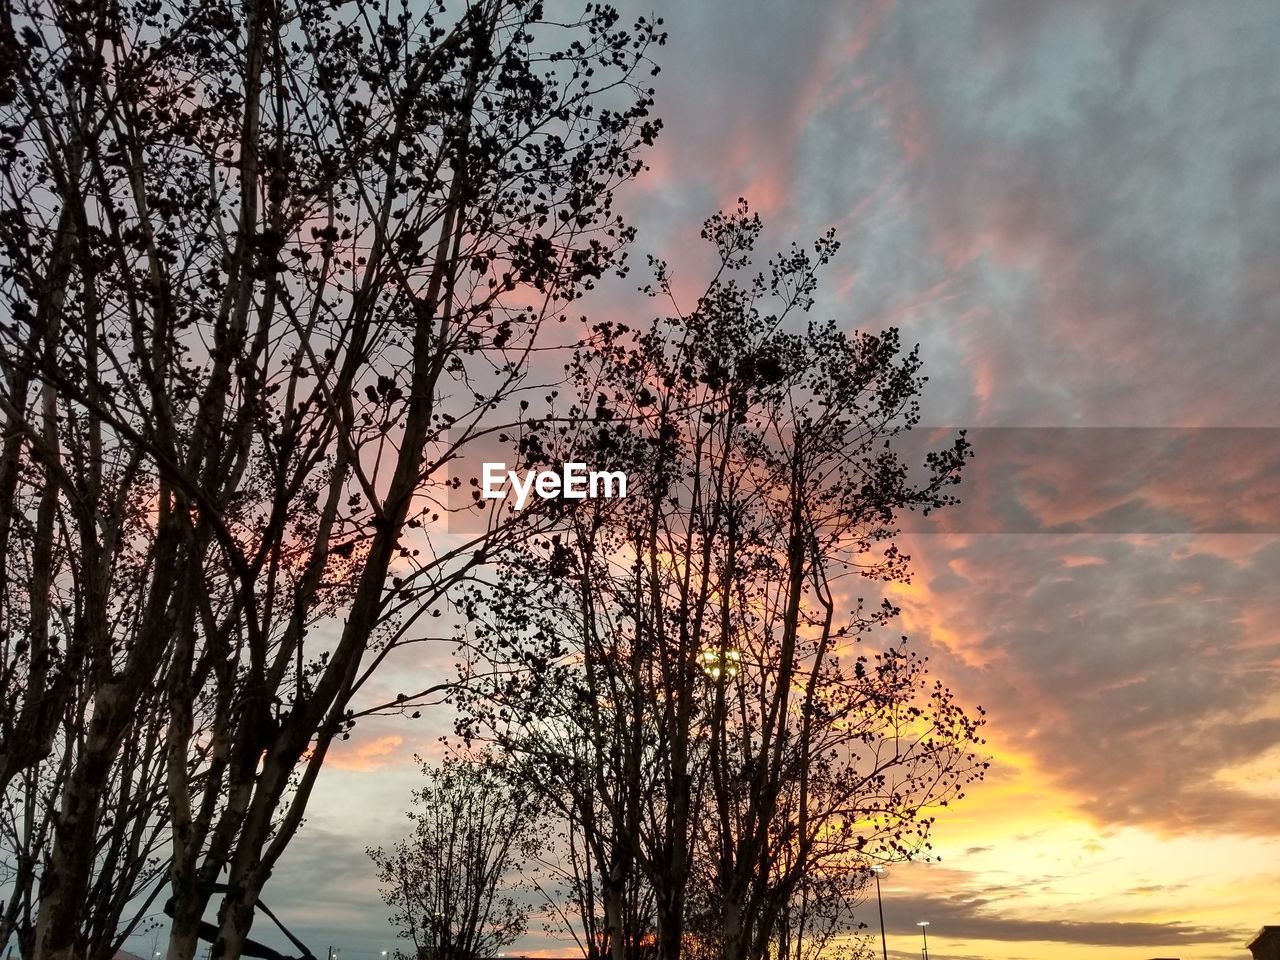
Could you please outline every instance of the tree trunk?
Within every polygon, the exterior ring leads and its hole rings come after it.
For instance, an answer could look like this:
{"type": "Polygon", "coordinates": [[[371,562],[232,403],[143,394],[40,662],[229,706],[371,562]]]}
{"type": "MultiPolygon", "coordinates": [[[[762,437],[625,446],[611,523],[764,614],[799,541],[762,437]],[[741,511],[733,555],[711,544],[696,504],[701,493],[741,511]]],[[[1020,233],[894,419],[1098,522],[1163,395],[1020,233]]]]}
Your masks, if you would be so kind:
{"type": "Polygon", "coordinates": [[[723,919],[722,934],[722,952],[723,960],[745,960],[745,933],[742,927],[742,916],[741,905],[736,897],[728,896],[724,902],[722,915],[723,919]]]}
{"type": "Polygon", "coordinates": [[[627,960],[624,915],[624,884],[615,882],[613,877],[609,877],[610,884],[605,896],[606,927],[610,949],[611,960],[627,960]]]}
{"type": "Polygon", "coordinates": [[[171,924],[166,956],[168,960],[178,957],[190,959],[194,957],[199,947],[198,927],[201,915],[191,916],[190,910],[175,910],[175,916],[171,924]]]}
{"type": "Polygon", "coordinates": [[[81,759],[70,774],[57,819],[53,852],[39,888],[40,905],[33,960],[75,960],[83,946],[78,943],[81,916],[94,860],[93,837],[103,794],[106,788],[118,742],[117,730],[125,705],[118,685],[113,684],[99,691],[81,759]]]}
{"type": "Polygon", "coordinates": [[[657,960],[679,960],[683,943],[683,919],[684,903],[683,890],[678,895],[674,889],[656,891],[655,901],[657,921],[657,960]]]}

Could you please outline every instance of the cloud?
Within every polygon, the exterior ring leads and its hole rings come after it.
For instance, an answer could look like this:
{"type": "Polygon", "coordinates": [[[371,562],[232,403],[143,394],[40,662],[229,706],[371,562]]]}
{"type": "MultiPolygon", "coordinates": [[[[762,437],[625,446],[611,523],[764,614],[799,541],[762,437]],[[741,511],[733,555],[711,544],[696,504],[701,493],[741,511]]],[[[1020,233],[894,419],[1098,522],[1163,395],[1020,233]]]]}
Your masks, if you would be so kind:
{"type": "MultiPolygon", "coordinates": [[[[315,956],[322,956],[330,944],[350,958],[377,956],[378,950],[395,947],[395,932],[387,919],[387,909],[379,898],[376,878],[365,848],[379,840],[363,832],[359,810],[352,810],[344,830],[307,826],[292,845],[263,894],[263,900],[292,933],[301,937],[315,956]]],[[[291,947],[267,916],[256,918],[253,937],[291,953],[291,947]]]]}
{"type": "Polygon", "coordinates": [[[1040,775],[1099,823],[1139,825],[1162,832],[1228,832],[1266,836],[1280,835],[1280,798],[1249,786],[1251,779],[1235,773],[1266,754],[1280,738],[1280,707],[1273,695],[1280,670],[1280,643],[1271,627],[1280,611],[1270,586],[1280,568],[1280,538],[1247,537],[1252,548],[1231,556],[1216,552],[1194,537],[1015,536],[943,537],[915,537],[908,544],[918,570],[914,585],[896,591],[908,630],[941,652],[937,668],[967,697],[988,707],[992,737],[1033,762],[1040,775]]]}
{"type": "MultiPolygon", "coordinates": [[[[1198,429],[1142,428],[979,428],[967,431],[977,458],[969,464],[959,493],[961,504],[926,516],[904,517],[904,528],[920,532],[1012,533],[1280,533],[1280,429],[1219,427],[1198,429]]],[[[922,464],[925,450],[954,440],[955,430],[918,431],[899,448],[906,463],[922,464]]]]}
{"type": "Polygon", "coordinates": [[[897,895],[892,904],[894,917],[928,917],[933,937],[945,936],[948,941],[1049,942],[1098,947],[1164,948],[1198,944],[1236,944],[1240,938],[1239,931],[1183,922],[1162,923],[1138,921],[1091,920],[1049,915],[1030,919],[1013,915],[1010,909],[1026,896],[1026,891],[1019,888],[988,887],[977,893],[965,893],[942,897],[897,895]]]}
{"type": "Polygon", "coordinates": [[[399,758],[399,749],[404,741],[403,736],[392,734],[379,736],[362,741],[358,729],[351,741],[340,741],[334,744],[326,758],[326,763],[337,769],[352,771],[368,771],[375,770],[399,758]]]}
{"type": "Polygon", "coordinates": [[[1168,893],[1183,890],[1187,888],[1187,884],[1148,884],[1131,888],[1124,892],[1128,895],[1148,896],[1168,893]]]}
{"type": "Polygon", "coordinates": [[[956,5],[944,11],[902,6],[861,68],[879,77],[876,109],[826,113],[845,132],[846,154],[825,153],[839,167],[849,154],[899,168],[903,189],[886,224],[852,241],[860,258],[887,244],[911,270],[882,271],[886,280],[925,289],[949,279],[950,309],[919,312],[916,327],[929,355],[949,365],[951,350],[964,350],[954,390],[967,378],[970,395],[947,398],[963,416],[971,410],[992,424],[1277,424],[1280,414],[1262,357],[1276,352],[1280,331],[1260,320],[1276,294],[1269,278],[1279,244],[1277,153],[1280,136],[1273,124],[1259,123],[1280,88],[1280,71],[1266,53],[1280,32],[1280,17],[1256,5],[1233,6],[1228,17],[1211,23],[1192,5],[993,3],[956,5]]]}

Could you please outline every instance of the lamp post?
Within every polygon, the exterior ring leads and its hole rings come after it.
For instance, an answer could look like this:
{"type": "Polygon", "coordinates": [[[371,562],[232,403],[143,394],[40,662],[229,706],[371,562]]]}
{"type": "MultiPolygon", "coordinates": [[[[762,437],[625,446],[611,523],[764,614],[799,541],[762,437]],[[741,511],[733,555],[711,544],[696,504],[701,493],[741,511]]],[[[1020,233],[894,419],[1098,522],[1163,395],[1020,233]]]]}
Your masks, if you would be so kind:
{"type": "Polygon", "coordinates": [[[703,670],[707,677],[713,681],[717,681],[721,678],[722,674],[729,679],[735,679],[740,672],[741,654],[737,649],[727,649],[722,652],[716,649],[706,648],[701,651],[699,659],[703,670]]]}
{"type": "Polygon", "coordinates": [[[917,925],[921,927],[923,940],[922,960],[928,960],[927,929],[929,925],[929,921],[920,921],[917,925]]]}
{"type": "Polygon", "coordinates": [[[880,882],[885,869],[883,865],[876,864],[870,868],[875,877],[879,915],[882,938],[882,960],[887,960],[887,945],[883,912],[883,905],[880,882]]]}
{"type": "Polygon", "coordinates": [[[435,933],[435,956],[432,960],[441,960],[444,955],[444,946],[446,942],[445,919],[445,914],[441,911],[437,911],[433,913],[435,933]]]}

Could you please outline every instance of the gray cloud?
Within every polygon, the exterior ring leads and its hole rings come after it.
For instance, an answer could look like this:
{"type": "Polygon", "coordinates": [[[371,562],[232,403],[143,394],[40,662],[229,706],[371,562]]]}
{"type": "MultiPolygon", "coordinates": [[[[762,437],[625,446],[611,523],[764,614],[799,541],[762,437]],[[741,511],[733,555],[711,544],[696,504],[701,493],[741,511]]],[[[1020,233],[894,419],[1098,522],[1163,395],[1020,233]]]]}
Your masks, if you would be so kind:
{"type": "Polygon", "coordinates": [[[987,707],[999,736],[1036,755],[1040,769],[1099,821],[1143,825],[1163,831],[1203,831],[1274,835],[1280,823],[1280,800],[1235,786],[1221,774],[1261,756],[1280,742],[1280,719],[1273,714],[1280,643],[1266,628],[1279,611],[1270,586],[1280,568],[1280,541],[1273,537],[1236,538],[1241,556],[1225,556],[1193,537],[1008,537],[970,537],[957,547],[931,537],[921,547],[934,617],[967,640],[963,656],[990,666],[967,667],[958,655],[941,670],[987,707]]]}
{"type": "MultiPolygon", "coordinates": [[[[1052,942],[1091,946],[1108,946],[1159,949],[1195,944],[1218,943],[1237,945],[1241,938],[1240,931],[1179,922],[1167,923],[1095,920],[1049,916],[1033,919],[1011,917],[1001,911],[1017,902],[1024,890],[991,889],[979,894],[960,894],[944,898],[896,897],[886,903],[886,924],[898,935],[910,934],[919,919],[928,919],[931,948],[936,944],[941,952],[948,940],[984,940],[1004,942],[1052,942]]],[[[870,926],[878,929],[878,921],[870,926]]]]}
{"type": "MultiPolygon", "coordinates": [[[[925,516],[916,514],[903,517],[902,527],[913,532],[1015,533],[1280,533],[1280,428],[1142,428],[1042,427],[1038,428],[978,428],[967,431],[976,456],[957,491],[961,504],[925,516]]],[[[951,441],[956,430],[915,430],[899,447],[905,463],[923,464],[925,451],[951,441]]]]}

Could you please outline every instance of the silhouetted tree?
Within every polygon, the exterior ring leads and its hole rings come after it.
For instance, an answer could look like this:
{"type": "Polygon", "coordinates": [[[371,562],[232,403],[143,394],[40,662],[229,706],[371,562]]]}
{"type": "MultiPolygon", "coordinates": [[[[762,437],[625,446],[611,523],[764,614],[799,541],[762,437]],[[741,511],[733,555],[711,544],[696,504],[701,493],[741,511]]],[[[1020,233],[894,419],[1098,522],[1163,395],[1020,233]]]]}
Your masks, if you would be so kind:
{"type": "Polygon", "coordinates": [[[537,854],[541,846],[536,805],[527,794],[513,787],[483,761],[451,759],[436,768],[423,764],[426,785],[414,793],[413,808],[408,815],[414,829],[407,839],[396,842],[389,851],[382,848],[368,850],[377,868],[382,896],[390,907],[401,937],[411,941],[413,951],[396,953],[407,960],[488,960],[513,942],[526,930],[529,906],[514,895],[513,880],[537,854]]]}
{"type": "MultiPolygon", "coordinates": [[[[92,837],[94,851],[89,889],[77,917],[77,941],[88,960],[112,960],[129,934],[147,922],[143,917],[155,899],[166,869],[163,855],[168,825],[164,770],[164,723],[167,715],[162,690],[145,692],[135,706],[134,717],[114,766],[92,837]]],[[[67,707],[71,712],[59,729],[51,755],[42,762],[24,768],[5,792],[0,810],[0,862],[9,867],[9,896],[0,919],[0,937],[5,942],[13,935],[24,957],[34,953],[39,902],[37,895],[54,820],[49,811],[55,811],[76,753],[75,732],[84,729],[89,700],[76,696],[67,707]]]]}
{"type": "Polygon", "coordinates": [[[410,710],[430,694],[410,691],[388,704],[352,702],[371,674],[404,644],[435,638],[425,622],[517,524],[503,520],[468,538],[440,535],[448,466],[469,441],[497,427],[505,401],[530,385],[528,359],[541,331],[612,267],[631,234],[612,208],[613,190],[640,170],[639,152],[658,132],[642,79],[658,27],[644,20],[624,30],[612,8],[591,5],[575,22],[548,18],[534,0],[481,0],[463,5],[315,0],[4,0],[0,7],[0,415],[0,554],[0,788],[67,745],[66,768],[50,822],[31,960],[70,960],[84,950],[80,920],[94,877],[95,839],[142,697],[163,690],[172,960],[191,960],[214,880],[224,879],[214,956],[236,960],[252,923],[255,901],[297,828],[330,744],[369,709],[410,710]]]}
{"type": "MultiPolygon", "coordinates": [[[[593,723],[602,717],[579,697],[564,700],[565,685],[555,682],[539,686],[540,706],[512,724],[511,735],[519,723],[521,735],[503,738],[502,774],[516,787],[538,796],[558,826],[540,858],[541,871],[534,879],[550,918],[549,931],[567,934],[578,944],[587,960],[639,960],[653,956],[655,917],[654,891],[631,865],[630,847],[615,815],[618,799],[614,780],[619,775],[617,759],[599,751],[608,738],[597,735],[593,723]]],[[[636,771],[629,772],[628,781],[636,780],[636,771]]]]}
{"type": "MultiPolygon", "coordinates": [[[[765,957],[788,910],[818,889],[818,877],[857,871],[866,857],[905,859],[927,842],[931,808],[955,798],[984,765],[975,757],[979,727],[928,677],[925,661],[903,643],[875,642],[897,610],[846,595],[849,582],[903,580],[909,560],[894,547],[895,519],[902,511],[945,506],[969,451],[963,436],[925,458],[923,480],[913,482],[892,441],[918,422],[919,357],[901,348],[897,332],[851,335],[807,318],[819,270],[837,248],[829,234],[809,252],[793,246],[759,274],[748,273],[761,224],[743,208],[709,219],[702,234],[718,251],[718,271],[692,310],[639,330],[611,322],[596,323],[572,364],[578,402],[563,418],[549,417],[544,429],[566,458],[628,470],[629,497],[569,511],[560,530],[510,554],[503,575],[469,600],[478,650],[526,670],[467,688],[465,733],[491,739],[549,772],[531,780],[550,795],[596,795],[606,811],[595,836],[619,886],[633,869],[641,872],[656,898],[659,957],[679,957],[691,909],[712,915],[697,934],[731,960],[765,957]]],[[[649,292],[674,302],[664,264],[649,292]]]]}

